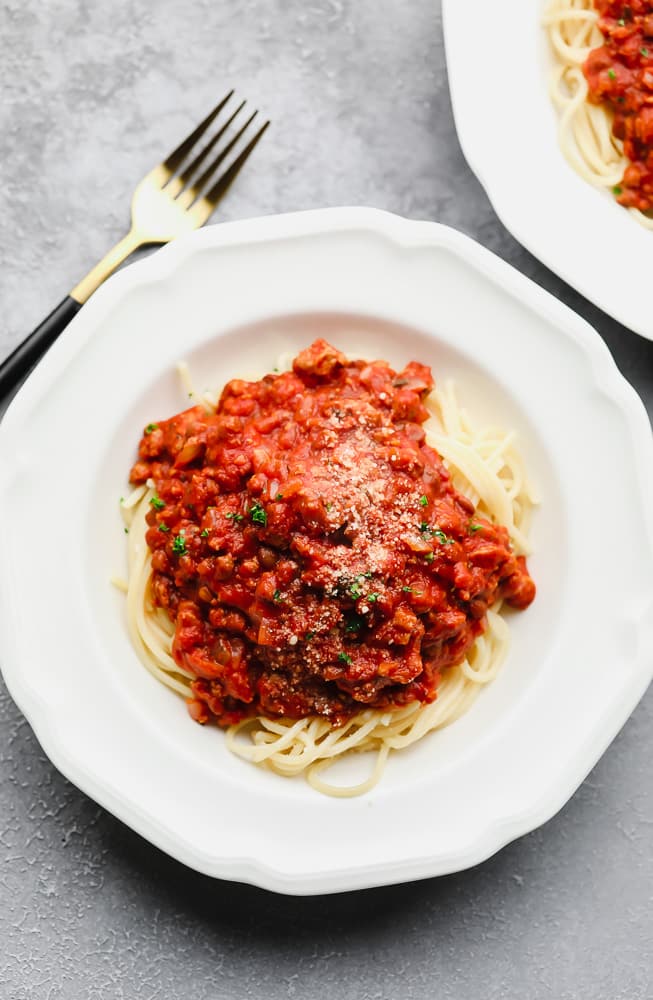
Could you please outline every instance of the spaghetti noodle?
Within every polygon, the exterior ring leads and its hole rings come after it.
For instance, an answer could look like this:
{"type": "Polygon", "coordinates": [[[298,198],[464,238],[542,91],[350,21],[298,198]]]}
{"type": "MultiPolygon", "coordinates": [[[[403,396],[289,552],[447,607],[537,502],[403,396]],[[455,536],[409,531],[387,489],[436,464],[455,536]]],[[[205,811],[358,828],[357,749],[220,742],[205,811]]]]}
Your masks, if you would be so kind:
{"type": "MultiPolygon", "coordinates": [[[[437,698],[426,704],[418,700],[387,708],[363,707],[335,727],[329,719],[314,714],[304,718],[264,717],[244,718],[227,728],[227,745],[233,753],[286,777],[302,773],[315,789],[326,794],[341,797],[361,794],[377,784],[390,751],[405,748],[434,730],[450,724],[467,710],[481,689],[495,677],[508,652],[510,637],[499,599],[486,615],[486,627],[460,661],[444,670],[437,686],[437,698]],[[372,751],[376,754],[370,778],[360,784],[345,787],[325,782],[322,771],[350,751],[372,751]]],[[[447,466],[454,487],[473,504],[477,517],[506,526],[516,555],[529,553],[528,535],[531,510],[536,500],[515,445],[515,435],[495,427],[477,426],[459,403],[454,385],[450,382],[426,399],[429,415],[424,425],[427,444],[439,453],[447,466]]],[[[165,609],[157,605],[152,592],[152,553],[146,542],[147,516],[156,498],[153,480],[137,487],[121,505],[128,531],[127,615],[130,635],[139,658],[157,679],[187,699],[193,699],[196,674],[182,666],[173,655],[174,623],[165,609]]],[[[218,401],[208,394],[202,398],[207,411],[213,412],[218,401]]],[[[186,368],[183,372],[185,389],[197,399],[186,368]]]]}

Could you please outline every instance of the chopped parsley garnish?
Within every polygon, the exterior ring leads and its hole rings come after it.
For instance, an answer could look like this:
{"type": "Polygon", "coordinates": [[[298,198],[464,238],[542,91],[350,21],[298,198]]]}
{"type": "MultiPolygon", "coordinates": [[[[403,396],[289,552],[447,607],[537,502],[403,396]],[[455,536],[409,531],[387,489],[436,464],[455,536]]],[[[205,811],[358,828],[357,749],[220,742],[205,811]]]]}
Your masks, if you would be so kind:
{"type": "Polygon", "coordinates": [[[420,505],[425,506],[429,505],[428,504],[428,499],[426,495],[422,495],[419,500],[420,505]]]}
{"type": "Polygon", "coordinates": [[[357,616],[347,619],[345,626],[345,631],[348,633],[355,633],[359,632],[362,627],[363,623],[363,619],[357,616]]]}
{"type": "Polygon", "coordinates": [[[338,661],[348,664],[350,664],[352,661],[351,657],[347,654],[341,651],[338,655],[338,661]]]}
{"type": "Polygon", "coordinates": [[[243,515],[239,513],[231,512],[225,513],[225,518],[231,520],[238,521],[238,522],[243,520],[243,515]]]}
{"type": "Polygon", "coordinates": [[[150,498],[149,503],[155,510],[159,511],[163,509],[166,505],[164,501],[162,501],[158,496],[154,496],[150,498]]]}
{"type": "Polygon", "coordinates": [[[430,552],[425,555],[425,559],[428,563],[432,563],[433,562],[435,557],[433,552],[430,552]]]}
{"type": "Polygon", "coordinates": [[[454,544],[456,540],[447,536],[445,532],[440,529],[434,529],[432,533],[439,541],[442,545],[454,544]]]}
{"type": "Polygon", "coordinates": [[[169,526],[164,523],[159,523],[158,527],[161,532],[166,533],[170,531],[170,530],[169,526]]]}
{"type": "Polygon", "coordinates": [[[349,587],[349,593],[351,597],[355,599],[359,599],[362,595],[362,591],[358,582],[356,581],[349,587]]]}
{"type": "Polygon", "coordinates": [[[616,72],[611,67],[608,71],[608,76],[613,82],[616,78],[616,72]]]}
{"type": "Polygon", "coordinates": [[[276,589],[275,590],[273,594],[273,601],[276,603],[283,603],[284,598],[280,590],[276,589]]]}
{"type": "Polygon", "coordinates": [[[279,492],[276,496],[274,500],[279,501],[283,499],[283,494],[279,492]]]}
{"type": "Polygon", "coordinates": [[[306,633],[305,640],[307,642],[311,641],[315,636],[316,633],[314,631],[310,631],[306,633]]]}
{"type": "Polygon", "coordinates": [[[145,427],[144,432],[145,435],[150,435],[154,430],[158,429],[158,424],[154,423],[150,423],[145,427]]]}
{"type": "Polygon", "coordinates": [[[124,527],[124,533],[127,534],[129,533],[129,529],[126,527],[124,527]]]}
{"type": "Polygon", "coordinates": [[[640,54],[645,58],[649,56],[649,49],[646,47],[642,47],[640,50],[640,54]]]}
{"type": "Polygon", "coordinates": [[[370,593],[366,595],[366,600],[371,603],[376,603],[380,595],[379,594],[375,592],[370,593]]]}
{"type": "Polygon", "coordinates": [[[426,522],[422,522],[419,526],[420,532],[429,536],[437,538],[442,545],[455,543],[455,539],[451,538],[443,531],[439,528],[433,528],[426,522]]]}
{"type": "Polygon", "coordinates": [[[618,196],[622,194],[622,187],[619,185],[615,185],[612,190],[614,194],[618,196]]]}
{"type": "Polygon", "coordinates": [[[401,591],[408,593],[413,593],[414,591],[412,587],[410,586],[403,586],[401,591]]]}
{"type": "Polygon", "coordinates": [[[266,526],[267,524],[267,516],[266,512],[259,502],[255,502],[250,508],[249,512],[252,522],[257,525],[266,526]]]}
{"type": "Polygon", "coordinates": [[[482,529],[483,526],[479,524],[471,523],[468,528],[469,532],[473,534],[477,532],[482,529]]]}
{"type": "Polygon", "coordinates": [[[183,555],[187,554],[186,541],[183,533],[181,533],[175,537],[173,541],[172,549],[174,553],[179,555],[183,555]]]}
{"type": "Polygon", "coordinates": [[[205,528],[205,529],[202,530],[200,534],[200,537],[205,538],[209,536],[209,530],[205,528]]]}

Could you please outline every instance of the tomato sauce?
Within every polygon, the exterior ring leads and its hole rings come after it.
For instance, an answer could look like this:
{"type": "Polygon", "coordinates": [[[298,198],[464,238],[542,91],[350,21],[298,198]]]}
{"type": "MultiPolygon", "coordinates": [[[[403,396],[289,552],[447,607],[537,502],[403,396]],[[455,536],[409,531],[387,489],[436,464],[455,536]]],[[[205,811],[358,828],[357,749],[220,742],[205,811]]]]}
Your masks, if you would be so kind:
{"type": "Polygon", "coordinates": [[[589,97],[594,103],[606,105],[614,114],[613,135],[623,141],[624,153],[631,162],[626,168],[621,183],[614,188],[619,204],[646,212],[653,210],[653,2],[649,0],[631,0],[630,4],[611,0],[594,0],[600,15],[598,25],[605,38],[605,43],[590,53],[583,67],[589,90],[589,97]]]}
{"type": "Polygon", "coordinates": [[[251,382],[233,380],[224,387],[215,415],[198,406],[146,428],[131,475],[132,483],[156,482],[145,538],[152,553],[152,594],[176,624],[172,652],[177,663],[194,674],[189,712],[196,721],[229,724],[256,714],[297,718],[320,715],[338,725],[365,707],[384,708],[435,700],[440,674],[461,661],[484,627],[487,608],[500,596],[515,608],[526,608],[536,593],[523,558],[514,555],[506,529],[476,515],[473,504],[454,489],[440,456],[426,444],[423,425],[429,414],[422,401],[434,385],[430,369],[413,361],[397,374],[385,361],[351,361],[320,339],[296,357],[292,371],[251,382]]]}

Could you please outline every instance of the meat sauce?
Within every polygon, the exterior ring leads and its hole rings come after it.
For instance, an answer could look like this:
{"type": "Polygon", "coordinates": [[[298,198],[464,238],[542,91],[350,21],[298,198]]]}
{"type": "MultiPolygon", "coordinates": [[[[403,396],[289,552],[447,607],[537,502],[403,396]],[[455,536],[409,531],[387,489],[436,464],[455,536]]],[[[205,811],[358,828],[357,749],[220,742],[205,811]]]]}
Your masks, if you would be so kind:
{"type": "Polygon", "coordinates": [[[611,0],[595,0],[595,6],[600,15],[598,25],[605,38],[605,44],[591,51],[582,69],[589,87],[589,97],[595,104],[604,104],[614,113],[613,134],[623,142],[624,153],[631,162],[626,168],[621,183],[613,189],[620,204],[647,212],[653,210],[653,2],[649,0],[631,0],[630,4],[611,0]]]}
{"type": "Polygon", "coordinates": [[[146,428],[131,475],[132,484],[155,480],[146,540],[152,554],[152,593],[155,604],[166,610],[175,624],[173,655],[178,665],[194,674],[189,712],[198,723],[213,720],[224,726],[257,714],[298,718],[319,715],[338,725],[365,707],[389,708],[415,701],[433,702],[442,672],[459,663],[484,629],[486,609],[501,596],[515,608],[526,608],[536,592],[523,559],[512,552],[507,530],[477,515],[471,502],[455,490],[440,456],[426,444],[423,425],[429,415],[423,400],[434,385],[430,369],[413,361],[397,374],[385,361],[351,361],[320,339],[296,357],[292,371],[251,382],[233,380],[224,387],[215,415],[198,406],[146,428]]]}

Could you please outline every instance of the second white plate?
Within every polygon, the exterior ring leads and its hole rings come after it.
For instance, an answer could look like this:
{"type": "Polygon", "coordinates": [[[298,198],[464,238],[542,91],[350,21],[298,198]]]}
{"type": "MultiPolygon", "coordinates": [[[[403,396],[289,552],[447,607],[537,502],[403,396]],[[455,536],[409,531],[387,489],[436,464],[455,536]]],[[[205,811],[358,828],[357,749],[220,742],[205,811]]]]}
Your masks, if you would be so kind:
{"type": "Polygon", "coordinates": [[[524,247],[583,295],[621,323],[648,339],[653,339],[650,268],[653,257],[653,232],[642,227],[606,193],[598,190],[579,177],[567,163],[557,144],[557,117],[548,95],[547,78],[551,63],[547,37],[541,25],[543,0],[505,0],[498,6],[481,0],[442,0],[447,65],[456,127],[465,158],[485,189],[501,221],[524,247]]]}

